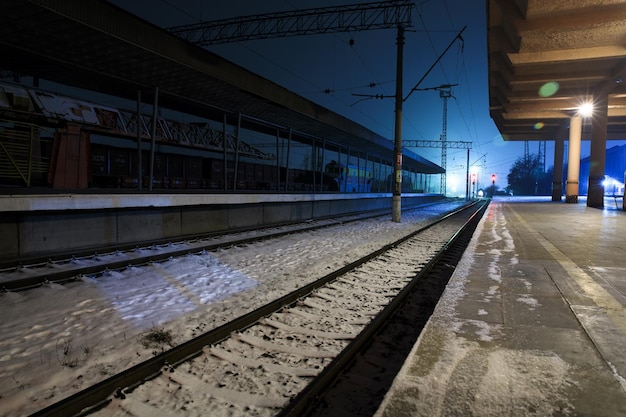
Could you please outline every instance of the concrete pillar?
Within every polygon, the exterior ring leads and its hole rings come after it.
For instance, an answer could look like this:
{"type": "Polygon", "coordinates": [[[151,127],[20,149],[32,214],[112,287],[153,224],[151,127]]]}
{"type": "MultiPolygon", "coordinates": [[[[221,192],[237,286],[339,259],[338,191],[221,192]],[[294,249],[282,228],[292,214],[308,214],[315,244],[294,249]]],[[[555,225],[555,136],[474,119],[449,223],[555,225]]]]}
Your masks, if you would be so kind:
{"type": "Polygon", "coordinates": [[[90,176],[90,159],[91,155],[89,134],[81,130],[80,126],[69,124],[64,128],[57,129],[54,136],[54,142],[49,169],[48,178],[52,188],[59,189],[87,189],[90,176]]]}
{"type": "Polygon", "coordinates": [[[603,97],[594,97],[594,111],[591,120],[592,125],[590,155],[590,165],[588,189],[587,207],[604,208],[604,188],[603,184],[605,172],[606,152],[606,145],[608,109],[608,95],[603,97]]]}
{"type": "Polygon", "coordinates": [[[566,203],[578,203],[579,189],[580,154],[582,127],[582,118],[579,116],[572,116],[570,119],[569,140],[568,151],[568,172],[566,186],[566,203]]]}
{"type": "Polygon", "coordinates": [[[555,145],[553,170],[552,193],[552,201],[561,201],[561,197],[563,192],[563,173],[564,151],[564,132],[560,132],[558,137],[555,138],[555,145]]]}

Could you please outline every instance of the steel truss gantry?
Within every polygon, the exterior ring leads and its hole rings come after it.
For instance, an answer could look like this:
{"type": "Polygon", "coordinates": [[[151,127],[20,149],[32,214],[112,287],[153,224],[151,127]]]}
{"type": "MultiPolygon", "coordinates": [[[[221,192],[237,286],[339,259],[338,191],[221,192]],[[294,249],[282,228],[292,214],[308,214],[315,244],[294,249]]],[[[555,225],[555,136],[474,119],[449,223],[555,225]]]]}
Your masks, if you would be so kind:
{"type": "MultiPolygon", "coordinates": [[[[421,147],[438,148],[442,148],[444,145],[441,140],[437,141],[419,140],[404,140],[402,143],[404,147],[421,147]]],[[[456,141],[447,141],[446,143],[448,148],[455,149],[472,149],[472,142],[456,141]]]]}
{"type": "Polygon", "coordinates": [[[405,27],[411,27],[411,12],[415,2],[411,0],[393,0],[342,6],[310,9],[240,17],[212,22],[207,22],[170,28],[170,32],[190,42],[200,46],[222,43],[300,35],[396,28],[398,32],[397,38],[396,89],[396,124],[394,142],[394,180],[392,194],[392,220],[400,223],[401,211],[402,148],[401,141],[402,87],[402,73],[404,34],[405,27]]]}
{"type": "MultiPolygon", "coordinates": [[[[447,141],[442,139],[438,141],[418,140],[406,140],[402,142],[403,147],[442,148],[442,151],[448,148],[455,149],[467,149],[466,179],[466,199],[469,199],[469,166],[470,168],[469,159],[469,152],[472,148],[472,142],[458,141],[447,141]]],[[[442,191],[445,195],[445,178],[442,182],[442,187],[444,187],[442,191]]],[[[445,168],[446,164],[441,167],[445,168]]],[[[447,152],[446,157],[447,159],[447,152]]]]}
{"type": "Polygon", "coordinates": [[[172,33],[192,43],[203,46],[222,43],[290,36],[394,28],[411,25],[411,12],[415,2],[408,0],[398,0],[309,9],[245,16],[174,27],[167,29],[172,33]]]}

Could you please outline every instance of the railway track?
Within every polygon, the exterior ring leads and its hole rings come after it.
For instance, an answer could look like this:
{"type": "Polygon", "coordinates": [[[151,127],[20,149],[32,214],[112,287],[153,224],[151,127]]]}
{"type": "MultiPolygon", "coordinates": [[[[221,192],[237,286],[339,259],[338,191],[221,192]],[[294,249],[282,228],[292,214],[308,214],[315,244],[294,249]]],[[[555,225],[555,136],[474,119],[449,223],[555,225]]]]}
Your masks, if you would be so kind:
{"type": "Polygon", "coordinates": [[[473,222],[450,243],[428,271],[406,296],[401,306],[391,313],[388,319],[368,342],[365,348],[358,352],[349,366],[341,371],[334,382],[316,397],[306,417],[370,417],[375,415],[390,388],[438,303],[455,269],[470,241],[477,223],[473,222]]]}
{"type": "Polygon", "coordinates": [[[199,415],[273,415],[288,416],[303,415],[313,407],[320,396],[381,328],[395,310],[444,256],[453,241],[478,220],[487,203],[482,201],[480,205],[454,212],[416,231],[258,309],[139,364],[38,412],[32,416],[111,415],[152,415],[156,413],[199,415]]]}
{"type": "MultiPolygon", "coordinates": [[[[175,241],[160,241],[123,247],[101,248],[96,251],[83,251],[79,253],[65,253],[42,257],[0,262],[0,291],[22,291],[38,287],[44,284],[69,282],[88,275],[96,275],[108,271],[119,270],[135,266],[143,266],[154,262],[158,262],[185,255],[214,251],[222,248],[249,244],[296,233],[301,233],[372,218],[387,216],[387,212],[345,216],[339,218],[321,219],[309,222],[289,224],[257,229],[248,229],[222,234],[215,234],[192,237],[175,241]]],[[[418,209],[443,203],[441,202],[422,204],[418,209]]]]}

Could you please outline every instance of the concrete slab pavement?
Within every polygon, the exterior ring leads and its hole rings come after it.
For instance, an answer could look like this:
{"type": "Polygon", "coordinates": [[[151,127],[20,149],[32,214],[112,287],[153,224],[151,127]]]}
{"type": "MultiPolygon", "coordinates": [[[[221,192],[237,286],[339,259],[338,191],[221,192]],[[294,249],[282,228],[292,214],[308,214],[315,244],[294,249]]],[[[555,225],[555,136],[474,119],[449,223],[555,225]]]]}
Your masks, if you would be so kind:
{"type": "Polygon", "coordinates": [[[583,203],[571,204],[505,198],[493,200],[435,311],[376,415],[380,417],[419,416],[623,416],[626,412],[626,211],[588,208],[583,203]]]}

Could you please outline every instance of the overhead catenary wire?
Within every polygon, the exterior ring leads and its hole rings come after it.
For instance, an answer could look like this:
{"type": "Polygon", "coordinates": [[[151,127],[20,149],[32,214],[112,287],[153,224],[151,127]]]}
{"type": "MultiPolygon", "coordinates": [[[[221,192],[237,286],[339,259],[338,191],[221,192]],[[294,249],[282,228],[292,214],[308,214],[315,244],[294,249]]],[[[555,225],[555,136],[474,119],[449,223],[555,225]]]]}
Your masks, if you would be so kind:
{"type": "MultiPolygon", "coordinates": [[[[235,44],[269,63],[300,82],[310,86],[310,90],[297,92],[306,96],[316,95],[320,97],[328,97],[336,102],[341,106],[359,114],[386,130],[391,129],[386,118],[386,112],[377,112],[365,111],[349,101],[340,93],[364,89],[377,89],[378,96],[386,95],[385,86],[394,82],[394,80],[379,82],[380,78],[373,74],[372,68],[362,54],[361,44],[358,39],[356,43],[352,44],[343,36],[333,34],[336,38],[341,40],[340,45],[351,45],[347,52],[355,57],[360,64],[359,68],[365,70],[370,76],[371,81],[350,86],[336,85],[335,77],[330,85],[320,85],[320,81],[313,81],[311,77],[303,75],[303,71],[295,71],[282,61],[278,61],[263,53],[240,42],[235,44]]],[[[169,0],[161,0],[163,4],[182,13],[196,21],[201,21],[198,17],[184,10],[169,0]]],[[[292,9],[302,8],[288,0],[282,1],[292,9]]],[[[409,118],[406,123],[418,133],[419,129],[409,118]]],[[[416,2],[415,7],[420,8],[432,1],[426,0],[420,2],[416,2]]],[[[336,63],[332,65],[333,74],[339,70],[336,63]]],[[[425,30],[430,39],[430,33],[437,32],[432,30],[425,30]]],[[[449,17],[450,11],[445,3],[446,11],[449,17]]],[[[333,63],[335,58],[331,56],[333,63]]],[[[443,66],[441,70],[445,73],[443,66]]]]}
{"type": "Polygon", "coordinates": [[[416,84],[409,92],[405,98],[402,99],[405,101],[411,96],[414,91],[417,91],[419,86],[432,70],[436,66],[446,53],[452,46],[457,39],[459,39],[463,42],[462,34],[465,29],[468,26],[464,26],[463,28],[455,37],[445,50],[439,56],[431,66],[422,77],[416,84]]]}

